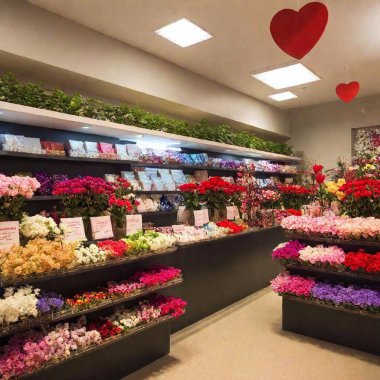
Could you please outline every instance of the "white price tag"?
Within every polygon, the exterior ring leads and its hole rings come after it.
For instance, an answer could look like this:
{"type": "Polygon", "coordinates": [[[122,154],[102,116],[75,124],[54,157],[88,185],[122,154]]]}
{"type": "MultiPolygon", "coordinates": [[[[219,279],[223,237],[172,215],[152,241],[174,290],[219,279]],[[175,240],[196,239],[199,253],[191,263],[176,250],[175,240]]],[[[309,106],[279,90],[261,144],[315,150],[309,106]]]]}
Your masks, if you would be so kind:
{"type": "Polygon", "coordinates": [[[76,241],[83,241],[87,240],[86,237],[84,228],[83,219],[80,217],[75,217],[73,218],[63,218],[62,217],[61,222],[64,227],[64,237],[65,241],[69,242],[76,241]]]}
{"type": "Polygon", "coordinates": [[[15,245],[15,246],[19,246],[20,244],[19,227],[19,222],[17,221],[7,221],[3,222],[0,222],[0,249],[6,249],[10,248],[15,245]]]}
{"type": "Polygon", "coordinates": [[[172,225],[173,232],[176,233],[181,233],[185,231],[185,226],[183,225],[172,225]]]}
{"type": "Polygon", "coordinates": [[[91,228],[92,232],[93,239],[97,240],[100,239],[106,239],[111,238],[113,237],[113,233],[111,221],[110,216],[101,216],[99,217],[90,217],[91,228]]]}
{"type": "Polygon", "coordinates": [[[234,220],[238,218],[239,218],[239,212],[237,207],[235,206],[227,206],[226,209],[227,216],[227,220],[234,220]]]}
{"type": "Polygon", "coordinates": [[[140,214],[133,214],[131,215],[127,215],[126,218],[126,235],[128,236],[136,232],[142,231],[142,215],[140,214]]]}

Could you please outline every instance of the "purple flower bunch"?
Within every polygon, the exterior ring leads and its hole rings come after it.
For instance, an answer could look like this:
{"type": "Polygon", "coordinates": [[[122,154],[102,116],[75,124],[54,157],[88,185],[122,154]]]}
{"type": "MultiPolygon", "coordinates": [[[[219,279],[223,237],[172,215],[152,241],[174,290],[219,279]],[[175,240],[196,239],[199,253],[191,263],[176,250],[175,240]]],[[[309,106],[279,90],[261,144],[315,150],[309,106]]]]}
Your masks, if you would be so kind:
{"type": "Polygon", "coordinates": [[[34,176],[38,181],[41,185],[39,189],[38,190],[38,194],[41,195],[51,195],[53,190],[53,188],[56,183],[68,180],[68,176],[64,174],[56,174],[50,175],[45,172],[38,172],[34,174],[34,176]]]}
{"type": "Polygon", "coordinates": [[[317,299],[331,302],[336,305],[346,304],[350,305],[351,304],[359,307],[365,309],[369,308],[379,312],[380,310],[380,288],[365,287],[354,285],[345,286],[332,284],[323,282],[316,283],[311,292],[311,296],[317,299]]]}
{"type": "Polygon", "coordinates": [[[44,313],[55,312],[60,311],[63,307],[65,303],[63,297],[55,293],[51,292],[52,293],[43,293],[37,298],[39,298],[36,305],[38,311],[43,314],[44,313]]]}
{"type": "Polygon", "coordinates": [[[274,291],[281,295],[287,294],[320,301],[337,306],[341,306],[346,308],[363,310],[380,313],[380,287],[363,286],[355,285],[350,285],[346,286],[338,284],[334,284],[327,282],[320,282],[310,278],[306,278],[296,275],[291,275],[287,273],[279,274],[271,283],[271,286],[274,291]]]}
{"type": "Polygon", "coordinates": [[[305,248],[306,245],[303,244],[296,240],[292,240],[290,241],[279,245],[273,250],[272,254],[272,258],[282,260],[280,259],[289,260],[298,260],[299,258],[299,253],[301,249],[305,248]]]}

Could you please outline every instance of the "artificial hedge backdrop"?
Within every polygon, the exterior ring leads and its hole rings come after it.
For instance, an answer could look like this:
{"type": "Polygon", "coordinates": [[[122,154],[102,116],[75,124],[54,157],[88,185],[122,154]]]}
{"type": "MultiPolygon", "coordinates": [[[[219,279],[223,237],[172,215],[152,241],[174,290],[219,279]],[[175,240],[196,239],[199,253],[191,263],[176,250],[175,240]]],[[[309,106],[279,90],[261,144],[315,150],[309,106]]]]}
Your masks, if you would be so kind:
{"type": "Polygon", "coordinates": [[[40,83],[21,83],[13,73],[5,73],[0,76],[0,100],[8,102],[75,115],[140,127],[153,130],[158,130],[175,134],[250,148],[270,152],[291,155],[293,150],[286,144],[265,140],[247,132],[235,132],[227,125],[211,125],[207,120],[191,123],[171,118],[161,114],[152,113],[138,107],[134,107],[124,104],[116,105],[100,101],[93,98],[85,98],[79,94],[69,95],[58,89],[49,89],[40,83]]]}

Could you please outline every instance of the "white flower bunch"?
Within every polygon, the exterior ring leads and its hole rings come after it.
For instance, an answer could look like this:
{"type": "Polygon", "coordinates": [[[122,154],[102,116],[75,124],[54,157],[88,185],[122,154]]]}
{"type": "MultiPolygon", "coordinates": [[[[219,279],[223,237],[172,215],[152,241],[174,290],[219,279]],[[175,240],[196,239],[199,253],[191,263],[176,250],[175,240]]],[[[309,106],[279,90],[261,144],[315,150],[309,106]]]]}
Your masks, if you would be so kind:
{"type": "Polygon", "coordinates": [[[82,245],[78,247],[75,251],[77,262],[79,264],[87,264],[101,262],[106,260],[107,259],[107,255],[106,251],[104,251],[98,248],[95,244],[92,244],[87,247],[82,246],[82,245]]]}
{"type": "Polygon", "coordinates": [[[6,288],[4,294],[3,299],[0,299],[0,322],[9,324],[10,323],[16,322],[23,318],[30,316],[37,317],[38,313],[37,306],[38,299],[37,297],[41,289],[34,289],[30,286],[25,286],[17,289],[13,288],[6,288]]]}
{"type": "Polygon", "coordinates": [[[21,222],[20,227],[20,231],[23,236],[29,239],[42,238],[53,238],[62,234],[63,231],[60,229],[52,218],[40,215],[36,215],[31,217],[27,216],[24,216],[21,222]]]}
{"type": "Polygon", "coordinates": [[[166,249],[174,246],[176,242],[176,238],[172,235],[160,233],[158,237],[152,239],[150,243],[150,250],[153,251],[157,251],[166,249]]]}
{"type": "Polygon", "coordinates": [[[206,226],[203,227],[206,231],[209,237],[211,238],[215,238],[222,237],[228,234],[229,232],[229,230],[227,228],[219,227],[213,222],[209,222],[206,226]]]}

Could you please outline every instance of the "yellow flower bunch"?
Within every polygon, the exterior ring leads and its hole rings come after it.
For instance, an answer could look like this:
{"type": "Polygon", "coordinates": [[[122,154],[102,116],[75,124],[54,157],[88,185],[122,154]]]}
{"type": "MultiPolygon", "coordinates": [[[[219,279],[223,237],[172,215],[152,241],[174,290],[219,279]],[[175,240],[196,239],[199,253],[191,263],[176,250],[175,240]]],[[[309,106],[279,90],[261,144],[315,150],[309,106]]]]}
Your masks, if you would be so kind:
{"type": "Polygon", "coordinates": [[[342,185],[346,183],[346,181],[342,178],[341,178],[336,181],[337,182],[331,181],[325,183],[326,187],[326,191],[331,194],[337,197],[339,200],[343,198],[344,194],[343,192],[339,191],[339,189],[342,185]]]}
{"type": "Polygon", "coordinates": [[[368,163],[364,166],[364,170],[375,170],[376,168],[376,166],[372,164],[368,163]]]}
{"type": "Polygon", "coordinates": [[[76,260],[75,251],[75,245],[71,244],[63,244],[58,241],[50,241],[42,238],[38,238],[28,242],[25,247],[19,246],[14,246],[9,250],[2,252],[0,266],[2,276],[20,276],[33,274],[44,273],[49,271],[68,268],[74,265],[76,260]]]}

